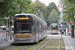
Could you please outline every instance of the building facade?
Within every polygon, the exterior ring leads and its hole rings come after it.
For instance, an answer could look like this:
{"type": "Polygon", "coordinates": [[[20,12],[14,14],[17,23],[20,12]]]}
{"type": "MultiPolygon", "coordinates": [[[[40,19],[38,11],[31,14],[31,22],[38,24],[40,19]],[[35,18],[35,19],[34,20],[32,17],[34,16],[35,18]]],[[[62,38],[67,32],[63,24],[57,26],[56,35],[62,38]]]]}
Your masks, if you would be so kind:
{"type": "Polygon", "coordinates": [[[61,12],[59,16],[60,20],[59,19],[59,23],[63,22],[63,18],[62,20],[63,16],[63,3],[62,5],[61,0],[59,0],[58,7],[59,11],[61,12]]]}

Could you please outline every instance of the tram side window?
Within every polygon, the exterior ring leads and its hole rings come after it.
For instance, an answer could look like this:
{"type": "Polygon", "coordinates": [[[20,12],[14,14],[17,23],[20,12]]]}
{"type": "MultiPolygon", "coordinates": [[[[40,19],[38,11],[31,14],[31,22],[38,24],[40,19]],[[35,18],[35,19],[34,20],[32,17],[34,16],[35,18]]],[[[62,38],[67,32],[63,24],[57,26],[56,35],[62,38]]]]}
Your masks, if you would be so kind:
{"type": "Polygon", "coordinates": [[[33,20],[33,31],[35,34],[37,30],[36,29],[36,21],[33,20]]]}
{"type": "Polygon", "coordinates": [[[41,23],[39,23],[39,31],[41,34],[41,23]]]}

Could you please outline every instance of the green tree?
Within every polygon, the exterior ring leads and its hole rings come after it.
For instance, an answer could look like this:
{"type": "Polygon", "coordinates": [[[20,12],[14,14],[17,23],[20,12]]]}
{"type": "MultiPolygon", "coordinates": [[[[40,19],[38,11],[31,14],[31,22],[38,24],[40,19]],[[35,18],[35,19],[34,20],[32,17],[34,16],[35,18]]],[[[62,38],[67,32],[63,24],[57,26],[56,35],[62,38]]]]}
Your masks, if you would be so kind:
{"type": "Polygon", "coordinates": [[[62,0],[63,6],[64,11],[63,9],[64,18],[62,19],[66,20],[70,20],[72,18],[73,21],[74,19],[75,7],[75,0],[66,0],[68,1],[62,0]]]}
{"type": "MultiPolygon", "coordinates": [[[[24,12],[25,13],[35,13],[35,9],[34,4],[32,1],[33,0],[11,0],[7,1],[9,0],[4,0],[4,2],[0,3],[0,19],[5,17],[8,17],[9,15],[10,19],[14,18],[14,15],[17,14],[24,12]],[[5,16],[5,14],[6,14],[6,15],[5,16]]],[[[2,22],[3,22],[4,21],[0,20],[1,22],[2,24],[5,24],[3,23],[2,22]]]]}
{"type": "Polygon", "coordinates": [[[41,10],[39,8],[37,12],[38,13],[38,17],[42,18],[41,17],[40,14],[41,16],[41,10]]]}
{"type": "MultiPolygon", "coordinates": [[[[69,22],[71,18],[72,21],[75,21],[74,16],[75,10],[75,0],[62,0],[63,8],[64,9],[63,12],[64,15],[63,20],[67,20],[65,21],[69,22]]],[[[75,27],[75,22],[74,23],[74,29],[75,27]]]]}
{"type": "Polygon", "coordinates": [[[57,11],[58,15],[58,17],[60,13],[54,2],[52,2],[48,5],[50,6],[47,6],[47,15],[46,13],[47,17],[47,19],[50,14],[53,8],[54,9],[57,11]]]}
{"type": "Polygon", "coordinates": [[[35,13],[35,9],[34,5],[31,0],[8,0],[10,1],[6,0],[2,3],[0,3],[1,7],[0,8],[0,18],[2,14],[3,16],[3,18],[5,14],[9,16],[14,16],[14,14],[23,12],[26,13],[35,13]]]}
{"type": "Polygon", "coordinates": [[[46,10],[46,6],[43,2],[42,4],[39,0],[37,0],[33,3],[35,4],[36,11],[40,9],[42,12],[46,12],[47,8],[46,10]]]}
{"type": "Polygon", "coordinates": [[[36,12],[35,15],[38,16],[38,12],[36,12]]]}
{"type": "Polygon", "coordinates": [[[41,19],[45,20],[43,15],[41,11],[41,16],[40,14],[41,18],[41,19]]]}
{"type": "Polygon", "coordinates": [[[20,14],[21,12],[28,13],[34,13],[35,12],[35,8],[34,5],[31,0],[18,0],[20,1],[17,0],[18,4],[20,8],[20,14]]]}
{"type": "Polygon", "coordinates": [[[53,23],[58,23],[59,21],[58,14],[55,9],[52,9],[52,10],[49,16],[48,15],[48,19],[51,25],[52,22],[53,23]]]}
{"type": "Polygon", "coordinates": [[[36,12],[36,16],[40,17],[41,19],[45,20],[41,10],[40,9],[36,12]]]}
{"type": "Polygon", "coordinates": [[[40,8],[40,10],[42,13],[44,17],[45,20],[46,18],[46,13],[47,9],[45,4],[40,2],[41,1],[37,0],[34,2],[36,11],[38,11],[40,8]]]}

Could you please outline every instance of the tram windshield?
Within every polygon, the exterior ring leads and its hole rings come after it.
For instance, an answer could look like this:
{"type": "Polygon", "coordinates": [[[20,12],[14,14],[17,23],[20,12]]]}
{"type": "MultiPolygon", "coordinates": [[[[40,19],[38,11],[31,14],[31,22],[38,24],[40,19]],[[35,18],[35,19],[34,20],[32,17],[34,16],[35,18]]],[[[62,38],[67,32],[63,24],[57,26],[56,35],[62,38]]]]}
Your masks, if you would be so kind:
{"type": "Polygon", "coordinates": [[[29,24],[21,24],[17,23],[16,28],[16,32],[20,33],[20,32],[24,33],[27,32],[31,32],[31,24],[27,23],[29,24]]]}
{"type": "Polygon", "coordinates": [[[52,25],[51,28],[53,30],[58,30],[58,26],[57,25],[55,26],[52,25]]]}
{"type": "Polygon", "coordinates": [[[32,19],[31,16],[28,15],[17,15],[15,19],[17,19],[17,20],[15,20],[15,27],[14,27],[15,29],[14,29],[16,33],[30,33],[31,31],[32,22],[31,19],[32,19]],[[15,27],[16,27],[16,28],[15,27]]]}

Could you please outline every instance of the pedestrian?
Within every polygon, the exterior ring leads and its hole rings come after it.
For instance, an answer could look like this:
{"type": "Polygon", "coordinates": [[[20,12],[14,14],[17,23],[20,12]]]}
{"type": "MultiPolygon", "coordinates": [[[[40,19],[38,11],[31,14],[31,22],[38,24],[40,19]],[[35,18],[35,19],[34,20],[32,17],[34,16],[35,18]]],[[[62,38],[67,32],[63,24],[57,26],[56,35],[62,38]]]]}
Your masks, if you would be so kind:
{"type": "Polygon", "coordinates": [[[65,35],[66,37],[67,29],[67,28],[65,28],[65,35]]]}
{"type": "Polygon", "coordinates": [[[63,36],[64,31],[62,27],[60,30],[60,31],[63,36]]]}
{"type": "Polygon", "coordinates": [[[68,28],[68,35],[70,35],[70,30],[68,28]]]}

